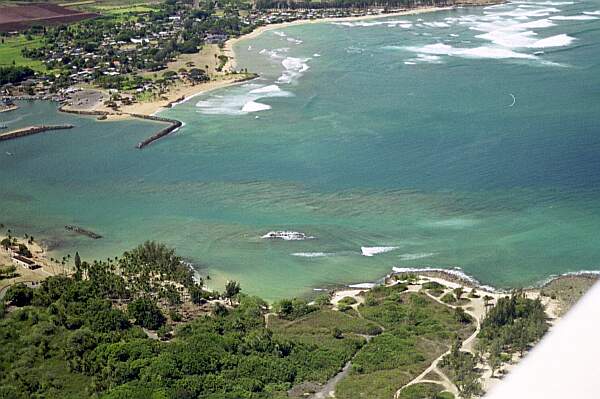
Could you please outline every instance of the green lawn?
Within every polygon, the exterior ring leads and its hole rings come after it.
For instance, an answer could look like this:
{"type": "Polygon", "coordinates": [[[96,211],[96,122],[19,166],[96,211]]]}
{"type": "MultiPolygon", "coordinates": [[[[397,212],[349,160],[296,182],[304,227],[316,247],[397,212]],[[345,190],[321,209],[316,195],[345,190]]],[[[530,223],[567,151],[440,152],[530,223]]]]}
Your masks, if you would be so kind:
{"type": "Polygon", "coordinates": [[[21,66],[27,66],[35,70],[42,72],[46,72],[46,67],[41,61],[29,59],[22,56],[21,50],[26,47],[32,48],[40,46],[42,38],[39,36],[35,36],[29,41],[24,34],[17,37],[3,38],[3,42],[0,45],[0,66],[8,66],[12,65],[21,66]]]}

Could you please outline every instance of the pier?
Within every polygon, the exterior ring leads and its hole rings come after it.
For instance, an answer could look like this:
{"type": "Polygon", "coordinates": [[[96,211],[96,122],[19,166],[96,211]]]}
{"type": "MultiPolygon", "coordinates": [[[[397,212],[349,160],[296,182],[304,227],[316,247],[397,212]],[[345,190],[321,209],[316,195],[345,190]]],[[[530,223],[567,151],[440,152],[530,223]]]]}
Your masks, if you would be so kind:
{"type": "Polygon", "coordinates": [[[181,121],[176,120],[172,119],[146,115],[138,114],[129,114],[133,117],[155,121],[169,123],[169,126],[162,129],[153,135],[142,141],[137,144],[135,148],[141,149],[178,129],[183,125],[181,121]]]}
{"type": "Polygon", "coordinates": [[[43,125],[31,126],[14,130],[0,135],[0,141],[3,141],[17,138],[49,131],[68,129],[71,129],[75,126],[68,124],[62,125],[43,125]]]}

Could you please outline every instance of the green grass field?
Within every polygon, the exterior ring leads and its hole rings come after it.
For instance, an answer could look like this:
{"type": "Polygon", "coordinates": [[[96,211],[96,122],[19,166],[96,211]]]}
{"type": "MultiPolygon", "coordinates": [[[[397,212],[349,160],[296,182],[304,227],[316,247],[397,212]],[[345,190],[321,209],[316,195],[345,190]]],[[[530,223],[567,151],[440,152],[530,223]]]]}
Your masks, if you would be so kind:
{"type": "Polygon", "coordinates": [[[134,5],[132,6],[100,6],[96,7],[97,11],[103,14],[114,15],[128,14],[132,13],[133,14],[148,13],[157,11],[157,9],[143,5],[134,5]]]}
{"type": "Polygon", "coordinates": [[[40,46],[42,38],[38,36],[35,37],[31,40],[27,40],[26,36],[22,35],[17,37],[3,38],[3,40],[0,44],[0,66],[8,66],[12,65],[21,66],[27,66],[37,71],[44,72],[46,71],[46,67],[41,61],[28,59],[22,56],[21,51],[24,47],[32,48],[40,46]]]}

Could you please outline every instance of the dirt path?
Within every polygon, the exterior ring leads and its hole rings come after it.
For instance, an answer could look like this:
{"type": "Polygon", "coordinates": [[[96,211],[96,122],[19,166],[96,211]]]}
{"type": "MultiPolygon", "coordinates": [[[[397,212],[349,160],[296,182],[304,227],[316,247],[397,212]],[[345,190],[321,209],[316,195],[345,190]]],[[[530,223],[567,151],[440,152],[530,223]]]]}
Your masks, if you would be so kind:
{"type": "Polygon", "coordinates": [[[348,361],[340,372],[330,379],[320,390],[310,397],[312,399],[320,399],[336,397],[334,395],[337,384],[349,374],[351,367],[351,361],[348,361]]]}
{"type": "MultiPolygon", "coordinates": [[[[459,398],[459,393],[457,387],[438,367],[439,362],[451,351],[448,350],[434,360],[428,368],[408,383],[397,390],[393,398],[398,398],[402,390],[407,387],[415,384],[428,382],[438,384],[443,386],[445,390],[450,392],[459,398]],[[434,372],[440,376],[441,381],[436,381],[424,379],[430,372],[434,372]]],[[[471,316],[475,321],[476,329],[471,335],[464,340],[461,346],[461,350],[473,353],[473,346],[476,338],[480,331],[481,325],[481,321],[485,313],[485,305],[482,298],[470,298],[469,308],[464,311],[471,316]]],[[[449,308],[454,309],[461,306],[447,304],[425,290],[423,292],[430,298],[439,303],[449,308]]],[[[443,294],[453,291],[447,289],[443,294]]]]}

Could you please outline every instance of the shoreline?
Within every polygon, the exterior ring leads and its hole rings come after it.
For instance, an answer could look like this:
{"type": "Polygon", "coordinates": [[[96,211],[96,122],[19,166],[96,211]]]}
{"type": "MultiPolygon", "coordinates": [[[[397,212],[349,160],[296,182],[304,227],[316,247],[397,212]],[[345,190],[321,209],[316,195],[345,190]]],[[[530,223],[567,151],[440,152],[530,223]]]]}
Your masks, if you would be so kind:
{"type": "Polygon", "coordinates": [[[441,11],[446,11],[456,9],[456,6],[436,7],[427,6],[429,7],[419,7],[403,11],[350,17],[336,17],[309,19],[303,19],[287,22],[271,24],[259,26],[249,33],[235,38],[228,39],[225,43],[223,49],[224,54],[229,57],[227,62],[225,68],[233,69],[237,68],[236,56],[234,46],[239,43],[246,40],[255,38],[268,31],[301,25],[340,22],[348,22],[377,19],[420,14],[441,11]]]}
{"type": "Polygon", "coordinates": [[[367,291],[375,287],[388,285],[399,276],[413,275],[422,278],[443,280],[448,283],[460,285],[465,287],[472,288],[492,294],[503,295],[509,294],[516,290],[521,290],[527,293],[540,293],[544,288],[557,281],[581,278],[582,279],[591,279],[600,280],[600,270],[584,270],[551,275],[532,285],[509,288],[501,288],[481,283],[475,278],[463,272],[459,269],[448,269],[431,267],[413,268],[401,268],[393,267],[391,272],[373,282],[366,282],[346,284],[334,284],[328,287],[312,288],[311,297],[323,293],[335,293],[346,291],[367,291]]]}

